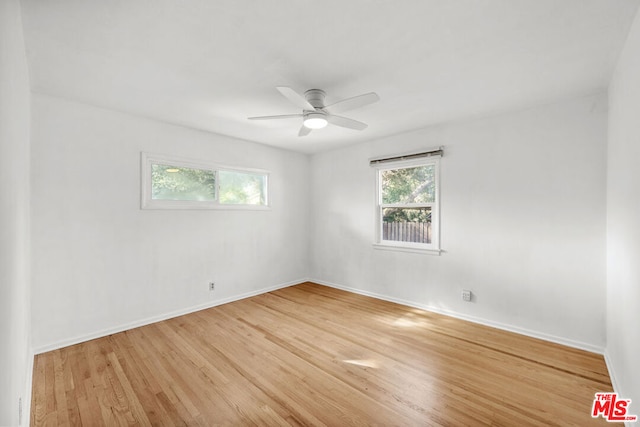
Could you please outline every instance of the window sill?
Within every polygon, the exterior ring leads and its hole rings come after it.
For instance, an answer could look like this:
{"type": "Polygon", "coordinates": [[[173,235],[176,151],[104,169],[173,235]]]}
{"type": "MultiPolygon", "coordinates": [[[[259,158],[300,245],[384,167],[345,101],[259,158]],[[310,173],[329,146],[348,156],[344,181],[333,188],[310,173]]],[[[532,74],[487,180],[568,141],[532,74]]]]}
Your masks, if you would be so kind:
{"type": "Polygon", "coordinates": [[[430,249],[415,247],[405,246],[389,245],[391,244],[374,243],[373,245],[374,249],[378,250],[382,250],[400,252],[404,252],[422,254],[439,256],[443,251],[440,249],[430,249]]]}
{"type": "Polygon", "coordinates": [[[213,202],[183,201],[154,200],[152,201],[142,201],[141,206],[141,210],[234,210],[257,211],[267,211],[271,210],[271,205],[254,205],[232,204],[221,204],[213,202]]]}

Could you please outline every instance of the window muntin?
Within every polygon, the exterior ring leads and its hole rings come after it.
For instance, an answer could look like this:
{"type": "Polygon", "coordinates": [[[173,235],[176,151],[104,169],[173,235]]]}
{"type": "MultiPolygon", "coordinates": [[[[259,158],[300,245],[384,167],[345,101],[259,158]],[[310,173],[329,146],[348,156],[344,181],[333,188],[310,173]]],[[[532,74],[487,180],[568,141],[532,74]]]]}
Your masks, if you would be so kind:
{"type": "Polygon", "coordinates": [[[378,183],[377,188],[378,195],[377,218],[377,244],[385,247],[424,250],[439,250],[439,205],[439,157],[429,157],[421,159],[388,163],[376,166],[378,183]]]}
{"type": "Polygon", "coordinates": [[[268,209],[268,172],[262,170],[233,168],[161,155],[142,153],[141,205],[143,209],[268,209]]]}

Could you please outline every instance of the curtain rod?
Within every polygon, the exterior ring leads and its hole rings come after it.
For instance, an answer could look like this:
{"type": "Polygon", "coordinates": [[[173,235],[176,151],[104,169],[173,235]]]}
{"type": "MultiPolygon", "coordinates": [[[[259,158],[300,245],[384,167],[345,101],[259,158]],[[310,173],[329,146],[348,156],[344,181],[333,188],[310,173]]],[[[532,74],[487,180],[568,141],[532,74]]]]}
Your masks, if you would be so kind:
{"type": "Polygon", "coordinates": [[[409,160],[418,158],[438,156],[443,156],[443,151],[442,147],[438,149],[430,151],[410,154],[403,155],[387,158],[382,158],[378,159],[370,160],[370,165],[372,165],[389,162],[405,160],[409,160]]]}

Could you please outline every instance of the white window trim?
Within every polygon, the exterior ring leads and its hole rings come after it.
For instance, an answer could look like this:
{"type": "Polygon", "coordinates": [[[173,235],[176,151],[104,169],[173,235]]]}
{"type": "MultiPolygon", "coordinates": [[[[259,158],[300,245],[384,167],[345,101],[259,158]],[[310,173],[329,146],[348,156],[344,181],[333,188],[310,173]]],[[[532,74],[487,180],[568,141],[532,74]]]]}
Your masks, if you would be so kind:
{"type": "Polygon", "coordinates": [[[179,209],[232,210],[258,210],[262,211],[271,209],[270,202],[270,173],[262,169],[243,168],[233,167],[212,163],[206,163],[201,161],[174,156],[143,152],[141,154],[141,209],[179,209]],[[152,191],[151,172],[153,164],[161,164],[196,169],[209,170],[215,172],[216,178],[216,198],[219,194],[219,182],[218,172],[223,171],[227,171],[263,175],[266,179],[266,205],[236,204],[221,204],[218,200],[212,201],[157,200],[151,198],[152,191]]]}
{"type": "MultiPolygon", "coordinates": [[[[372,165],[376,172],[376,199],[375,214],[376,222],[375,241],[373,244],[374,249],[426,254],[439,255],[442,251],[440,245],[440,162],[441,156],[430,156],[430,157],[381,163],[372,165]],[[381,171],[427,165],[430,164],[435,164],[435,170],[434,177],[436,182],[435,197],[435,202],[416,204],[415,207],[428,206],[432,206],[432,243],[430,244],[382,240],[382,192],[380,191],[381,185],[381,171]]],[[[386,208],[394,205],[385,205],[386,208]]]]}

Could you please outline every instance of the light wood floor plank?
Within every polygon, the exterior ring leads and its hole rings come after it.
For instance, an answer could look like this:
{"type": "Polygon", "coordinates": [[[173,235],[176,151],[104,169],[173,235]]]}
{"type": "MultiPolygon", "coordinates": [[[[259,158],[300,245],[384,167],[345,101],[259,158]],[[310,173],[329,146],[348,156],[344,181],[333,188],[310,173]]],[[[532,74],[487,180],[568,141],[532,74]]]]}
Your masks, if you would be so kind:
{"type": "Polygon", "coordinates": [[[263,425],[277,426],[396,425],[402,426],[483,425],[525,426],[572,425],[605,425],[603,418],[591,419],[590,412],[595,392],[613,391],[602,356],[428,312],[311,283],[306,283],[35,356],[34,369],[31,426],[68,425],[102,426],[123,425],[158,426],[263,425]]]}

